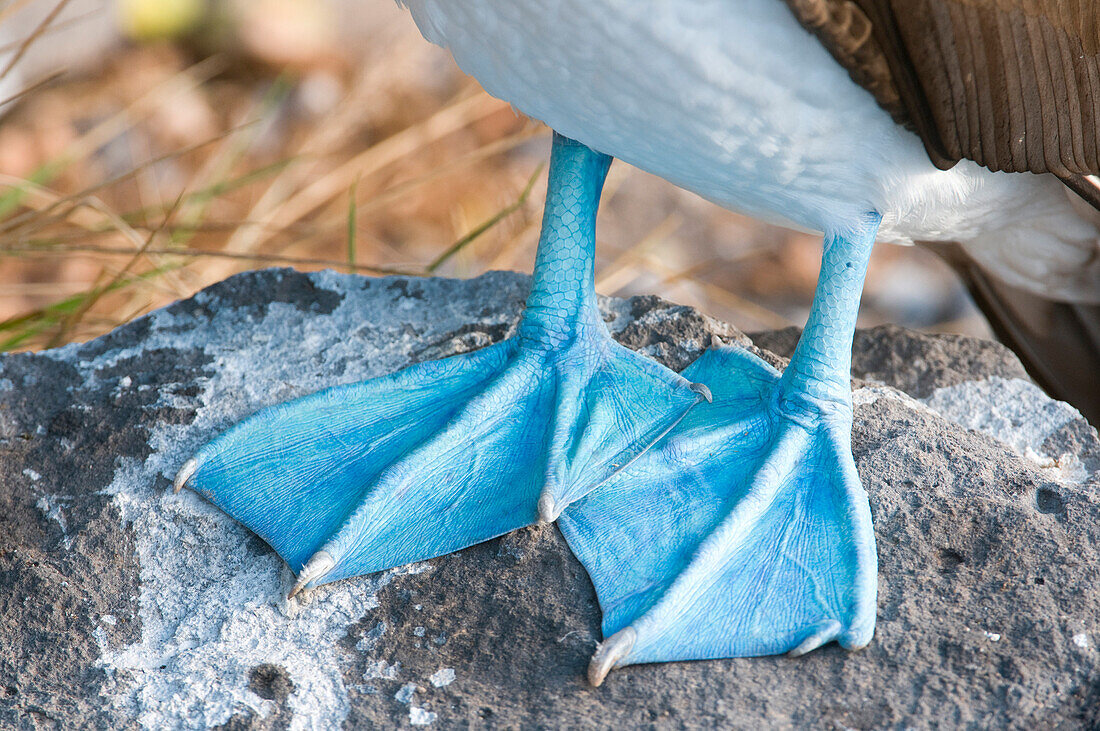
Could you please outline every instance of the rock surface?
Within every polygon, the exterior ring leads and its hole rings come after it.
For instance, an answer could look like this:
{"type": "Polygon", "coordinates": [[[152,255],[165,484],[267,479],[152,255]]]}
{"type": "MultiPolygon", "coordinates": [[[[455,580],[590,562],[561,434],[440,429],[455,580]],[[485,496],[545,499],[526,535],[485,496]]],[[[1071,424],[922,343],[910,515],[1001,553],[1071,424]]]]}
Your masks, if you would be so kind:
{"type": "MultiPolygon", "coordinates": [[[[990,343],[883,328],[861,332],[857,340],[854,451],[871,502],[878,536],[880,590],[877,638],[866,650],[851,655],[832,645],[799,660],[765,658],[642,666],[614,672],[600,690],[585,686],[584,669],[599,635],[599,614],[592,586],[554,527],[527,529],[431,562],[319,588],[304,603],[284,601],[291,573],[262,542],[191,492],[171,496],[168,481],[187,456],[213,435],[261,406],[501,340],[511,332],[521,310],[528,279],[498,272],[469,281],[362,278],[338,274],[269,270],[238,276],[89,343],[0,359],[0,727],[280,729],[387,726],[737,728],[1087,727],[1100,725],[1100,443],[1075,410],[1043,396],[1004,349],[990,343]]],[[[623,342],[681,369],[715,337],[750,344],[740,332],[691,310],[647,297],[603,302],[610,327],[623,342]]],[[[795,335],[784,332],[757,335],[755,345],[788,353],[795,335]]]]}

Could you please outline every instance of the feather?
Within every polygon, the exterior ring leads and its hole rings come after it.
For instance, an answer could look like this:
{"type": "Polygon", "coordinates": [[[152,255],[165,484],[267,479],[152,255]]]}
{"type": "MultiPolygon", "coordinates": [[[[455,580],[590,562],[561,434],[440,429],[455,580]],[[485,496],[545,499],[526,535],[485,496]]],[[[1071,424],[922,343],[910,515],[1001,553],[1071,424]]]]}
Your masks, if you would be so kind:
{"type": "Polygon", "coordinates": [[[1100,173],[1100,3],[1069,0],[785,0],[802,25],[815,34],[858,84],[866,88],[893,117],[919,134],[934,164],[946,170],[965,157],[996,171],[1054,173],[1063,178],[1100,173]]]}

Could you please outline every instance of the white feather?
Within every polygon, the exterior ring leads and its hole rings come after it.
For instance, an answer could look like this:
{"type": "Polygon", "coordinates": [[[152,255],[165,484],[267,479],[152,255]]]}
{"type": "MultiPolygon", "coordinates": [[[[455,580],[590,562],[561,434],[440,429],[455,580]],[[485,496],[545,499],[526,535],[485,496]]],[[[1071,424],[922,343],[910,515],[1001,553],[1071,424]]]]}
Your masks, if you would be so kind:
{"type": "Polygon", "coordinates": [[[1046,295],[1082,301],[1100,299],[1100,252],[1097,226],[1076,213],[1052,176],[994,173],[966,160],[947,172],[933,167],[917,137],[894,122],[777,0],[406,0],[424,37],[451,50],[458,64],[493,94],[565,135],[668,180],[732,210],[805,230],[842,232],[868,210],[883,214],[881,241],[958,240],[994,275],[1046,295]]]}

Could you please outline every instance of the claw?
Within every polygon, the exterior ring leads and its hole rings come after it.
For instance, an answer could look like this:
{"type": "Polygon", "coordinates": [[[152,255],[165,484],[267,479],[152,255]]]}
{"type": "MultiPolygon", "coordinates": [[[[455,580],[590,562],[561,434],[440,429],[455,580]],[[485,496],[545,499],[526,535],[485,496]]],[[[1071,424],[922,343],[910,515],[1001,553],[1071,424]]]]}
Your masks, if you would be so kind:
{"type": "Polygon", "coordinates": [[[198,461],[194,458],[190,458],[181,467],[175,477],[173,483],[173,494],[178,494],[187,484],[190,479],[198,469],[198,461]]]}
{"type": "Polygon", "coordinates": [[[305,565],[300,573],[297,581],[287,596],[288,600],[293,598],[309,583],[329,573],[335,565],[335,560],[327,551],[321,550],[314,554],[305,565]]]}
{"type": "Polygon", "coordinates": [[[689,389],[698,394],[708,403],[713,403],[713,396],[710,389],[704,383],[689,383],[689,389]]]}
{"type": "Polygon", "coordinates": [[[539,499],[537,505],[539,523],[547,524],[555,522],[563,510],[551,494],[544,492],[539,499]]]}
{"type": "Polygon", "coordinates": [[[873,638],[874,632],[874,626],[873,622],[868,622],[862,625],[854,627],[837,638],[838,643],[845,649],[851,651],[861,650],[869,644],[873,638]]]}
{"type": "Polygon", "coordinates": [[[589,683],[594,687],[600,687],[610,670],[616,667],[616,663],[627,655],[634,646],[636,638],[636,631],[631,627],[626,627],[599,644],[590,661],[587,674],[589,683]]]}

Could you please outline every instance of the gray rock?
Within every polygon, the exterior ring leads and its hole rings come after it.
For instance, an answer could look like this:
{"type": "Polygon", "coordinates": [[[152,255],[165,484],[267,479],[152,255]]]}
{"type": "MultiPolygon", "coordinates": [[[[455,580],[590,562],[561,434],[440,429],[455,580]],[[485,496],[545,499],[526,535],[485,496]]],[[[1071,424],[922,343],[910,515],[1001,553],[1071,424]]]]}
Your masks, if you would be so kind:
{"type": "MultiPolygon", "coordinates": [[[[764,658],[642,666],[614,672],[600,690],[586,687],[583,670],[599,636],[599,611],[590,582],[554,527],[532,528],[429,562],[320,588],[303,603],[284,601],[291,573],[261,541],[191,492],[171,496],[168,480],[189,454],[222,429],[264,405],[498,341],[513,332],[529,282],[522,275],[494,273],[470,281],[367,278],[270,270],[237,276],[86,344],[0,359],[0,728],[129,727],[322,728],[383,725],[498,726],[927,728],[932,727],[1096,727],[1100,716],[1100,439],[1075,411],[1042,395],[1005,350],[987,343],[881,328],[859,334],[853,439],[858,468],[871,497],[881,566],[878,632],[870,647],[854,655],[830,646],[799,660],[764,658]]],[[[603,301],[606,318],[619,339],[679,369],[717,338],[754,347],[735,328],[655,298],[603,301]]],[[[781,333],[758,336],[755,344],[786,353],[781,333]]]]}
{"type": "MultiPolygon", "coordinates": [[[[1029,380],[1021,363],[1009,349],[997,342],[980,340],[959,335],[944,334],[933,337],[915,337],[912,332],[893,325],[884,325],[864,330],[857,330],[853,345],[853,375],[863,382],[886,384],[917,398],[927,398],[940,388],[957,385],[978,379],[992,378],[1029,380]]],[[[801,332],[800,328],[791,327],[780,330],[750,334],[755,344],[784,358],[791,358],[801,332]]]]}

